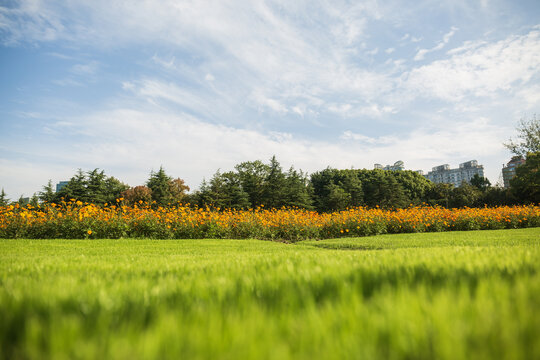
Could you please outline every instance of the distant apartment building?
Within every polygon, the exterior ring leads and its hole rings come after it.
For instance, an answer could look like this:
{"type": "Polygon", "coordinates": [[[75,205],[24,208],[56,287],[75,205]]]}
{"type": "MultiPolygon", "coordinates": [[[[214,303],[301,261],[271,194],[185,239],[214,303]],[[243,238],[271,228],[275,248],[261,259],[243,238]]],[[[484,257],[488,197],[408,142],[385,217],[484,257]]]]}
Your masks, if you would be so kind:
{"type": "Polygon", "coordinates": [[[56,192],[58,192],[64,187],[68,184],[68,181],[60,181],[60,182],[56,184],[56,192]]]}
{"type": "Polygon", "coordinates": [[[509,188],[510,186],[510,180],[516,175],[516,171],[517,167],[518,167],[525,163],[525,159],[519,156],[514,156],[507,164],[505,167],[503,164],[502,174],[503,176],[504,188],[509,188]]]}
{"type": "Polygon", "coordinates": [[[450,165],[446,164],[438,166],[432,168],[432,170],[423,176],[435,183],[446,183],[453,184],[455,187],[459,187],[463,181],[470,183],[470,180],[476,175],[484,178],[484,172],[483,165],[478,165],[477,160],[473,160],[460,164],[458,169],[450,169],[450,165]]]}
{"type": "Polygon", "coordinates": [[[391,165],[387,165],[383,167],[381,164],[374,164],[374,169],[378,169],[390,171],[402,171],[405,169],[404,166],[404,162],[400,160],[391,165]]]}

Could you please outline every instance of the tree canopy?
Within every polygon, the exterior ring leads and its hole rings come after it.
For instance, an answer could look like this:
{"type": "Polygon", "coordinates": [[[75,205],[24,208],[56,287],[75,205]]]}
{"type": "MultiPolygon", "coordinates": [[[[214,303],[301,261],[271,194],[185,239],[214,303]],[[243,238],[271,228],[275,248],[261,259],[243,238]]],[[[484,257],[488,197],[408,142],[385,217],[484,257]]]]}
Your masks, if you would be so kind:
{"type": "Polygon", "coordinates": [[[516,140],[510,139],[509,142],[504,144],[512,153],[521,157],[525,158],[529,152],[540,152],[540,119],[535,113],[530,119],[522,118],[519,122],[516,128],[518,135],[516,140]]]}
{"type": "Polygon", "coordinates": [[[157,172],[152,171],[146,185],[151,191],[152,200],[158,205],[165,206],[171,204],[182,202],[186,195],[189,188],[182,179],[178,178],[174,179],[168,175],[166,173],[162,166],[157,172]]]}
{"type": "Polygon", "coordinates": [[[97,204],[111,203],[121,196],[121,193],[130,187],[113,177],[107,177],[104,172],[96,168],[92,171],[84,172],[80,168],[76,173],[61,190],[55,193],[51,201],[52,184],[50,181],[39,194],[41,201],[46,201],[57,202],[63,199],[67,200],[74,199],[79,201],[97,204]]]}
{"type": "Polygon", "coordinates": [[[510,181],[511,190],[514,195],[520,202],[527,203],[540,203],[540,151],[536,152],[529,152],[523,165],[519,166],[516,170],[516,176],[512,179],[510,181]]]}

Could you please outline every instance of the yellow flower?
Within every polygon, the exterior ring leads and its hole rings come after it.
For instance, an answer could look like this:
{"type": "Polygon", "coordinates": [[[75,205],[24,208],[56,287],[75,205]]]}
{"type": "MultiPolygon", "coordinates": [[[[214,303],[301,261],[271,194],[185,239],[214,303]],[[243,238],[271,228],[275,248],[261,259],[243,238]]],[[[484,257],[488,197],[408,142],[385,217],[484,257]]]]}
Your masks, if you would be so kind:
{"type": "Polygon", "coordinates": [[[88,235],[91,235],[93,233],[91,232],[93,231],[89,230],[87,231],[88,235]]]}

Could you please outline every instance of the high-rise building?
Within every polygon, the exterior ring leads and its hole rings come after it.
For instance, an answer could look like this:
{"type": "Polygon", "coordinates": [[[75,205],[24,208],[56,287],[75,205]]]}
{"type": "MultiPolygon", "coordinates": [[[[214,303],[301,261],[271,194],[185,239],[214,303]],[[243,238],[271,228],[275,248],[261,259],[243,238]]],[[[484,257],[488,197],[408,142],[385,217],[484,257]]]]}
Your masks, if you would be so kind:
{"type": "Polygon", "coordinates": [[[374,169],[388,170],[391,171],[402,171],[405,169],[404,166],[404,162],[400,160],[399,160],[392,165],[387,165],[383,167],[381,164],[374,164],[374,169]]]}
{"type": "Polygon", "coordinates": [[[503,177],[504,187],[506,188],[510,187],[510,181],[516,174],[516,168],[520,166],[525,163],[525,159],[519,156],[514,156],[507,164],[506,166],[503,165],[502,173],[503,177]]]}
{"type": "Polygon", "coordinates": [[[470,180],[476,175],[484,178],[484,172],[483,165],[478,165],[477,160],[473,160],[460,164],[458,169],[450,169],[450,165],[446,164],[438,166],[432,168],[432,170],[423,176],[435,183],[447,183],[452,184],[456,187],[459,187],[463,181],[470,183],[470,180]]]}
{"type": "Polygon", "coordinates": [[[68,184],[69,181],[60,181],[60,182],[56,184],[56,192],[58,192],[64,187],[68,184]]]}

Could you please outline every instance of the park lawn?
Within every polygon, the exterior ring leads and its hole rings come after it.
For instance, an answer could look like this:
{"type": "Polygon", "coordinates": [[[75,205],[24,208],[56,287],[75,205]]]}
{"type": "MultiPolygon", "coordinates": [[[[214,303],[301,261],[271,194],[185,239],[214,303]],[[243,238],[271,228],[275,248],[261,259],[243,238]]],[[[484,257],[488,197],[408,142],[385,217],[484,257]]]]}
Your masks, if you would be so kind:
{"type": "Polygon", "coordinates": [[[85,359],[104,358],[127,359],[167,358],[226,359],[435,359],[540,359],[540,227],[515,230],[406,234],[318,241],[303,241],[293,244],[256,240],[0,240],[0,359],[85,359]]]}

